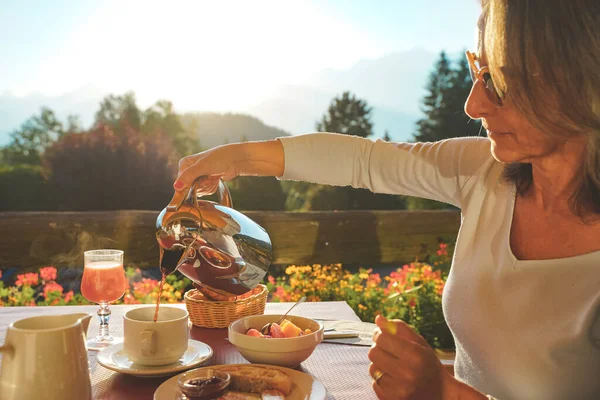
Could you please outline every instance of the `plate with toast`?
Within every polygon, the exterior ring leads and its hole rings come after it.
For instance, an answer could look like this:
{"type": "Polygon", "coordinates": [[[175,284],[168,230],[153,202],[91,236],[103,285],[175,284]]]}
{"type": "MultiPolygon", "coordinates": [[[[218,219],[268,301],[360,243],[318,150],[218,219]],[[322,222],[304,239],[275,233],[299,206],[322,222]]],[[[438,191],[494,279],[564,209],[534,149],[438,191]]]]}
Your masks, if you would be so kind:
{"type": "MultiPolygon", "coordinates": [[[[319,400],[326,400],[326,391],[323,385],[308,374],[288,368],[261,364],[225,364],[199,368],[198,370],[215,370],[226,372],[230,375],[230,384],[219,399],[226,400],[319,400]]],[[[178,380],[179,374],[162,383],[154,393],[154,400],[182,400],[187,399],[179,390],[178,380]]]]}

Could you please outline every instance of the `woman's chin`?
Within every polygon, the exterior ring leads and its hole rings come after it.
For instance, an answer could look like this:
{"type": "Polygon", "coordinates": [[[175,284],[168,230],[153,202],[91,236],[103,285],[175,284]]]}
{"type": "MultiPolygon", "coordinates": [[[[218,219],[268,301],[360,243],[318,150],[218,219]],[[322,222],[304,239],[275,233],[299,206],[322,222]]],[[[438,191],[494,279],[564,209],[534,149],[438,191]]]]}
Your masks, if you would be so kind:
{"type": "Polygon", "coordinates": [[[511,163],[518,162],[522,161],[522,155],[517,152],[499,144],[492,140],[491,143],[491,153],[495,160],[502,163],[511,163]]]}

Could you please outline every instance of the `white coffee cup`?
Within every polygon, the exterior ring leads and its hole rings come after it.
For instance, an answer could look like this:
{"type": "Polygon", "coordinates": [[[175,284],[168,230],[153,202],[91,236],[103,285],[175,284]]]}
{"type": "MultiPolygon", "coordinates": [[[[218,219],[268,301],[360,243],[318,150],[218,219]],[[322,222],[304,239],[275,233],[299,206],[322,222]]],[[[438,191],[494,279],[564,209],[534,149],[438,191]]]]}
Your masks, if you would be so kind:
{"type": "Polygon", "coordinates": [[[157,323],[153,321],[155,306],[138,308],[128,311],[124,317],[124,339],[123,350],[130,360],[137,364],[149,366],[165,365],[176,362],[185,352],[188,347],[189,328],[188,323],[188,313],[185,309],[160,305],[157,323]]]}

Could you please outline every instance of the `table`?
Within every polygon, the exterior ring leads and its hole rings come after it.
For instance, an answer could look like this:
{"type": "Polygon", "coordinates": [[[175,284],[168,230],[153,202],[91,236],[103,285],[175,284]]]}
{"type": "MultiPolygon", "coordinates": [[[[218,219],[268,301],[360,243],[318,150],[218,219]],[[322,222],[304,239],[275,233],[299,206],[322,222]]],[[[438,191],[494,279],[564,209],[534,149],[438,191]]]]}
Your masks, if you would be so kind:
{"type": "MultiPolygon", "coordinates": [[[[309,358],[297,368],[313,376],[326,387],[329,399],[352,399],[367,400],[376,398],[371,386],[371,378],[368,373],[369,361],[367,355],[370,347],[325,343],[320,343],[309,358]]],[[[169,377],[157,378],[138,378],[117,373],[104,368],[96,362],[97,351],[88,351],[91,375],[93,398],[99,400],[152,399],[154,391],[169,377]]],[[[214,355],[208,364],[223,364],[246,363],[235,347],[227,341],[227,329],[210,329],[193,327],[190,333],[190,338],[207,343],[213,348],[214,355]]],[[[0,308],[0,338],[3,343],[7,327],[11,322],[33,316],[82,312],[96,313],[97,306],[64,306],[62,307],[10,307],[0,308]]],[[[361,321],[346,302],[307,302],[293,310],[292,314],[318,319],[361,321]]],[[[123,332],[122,316],[129,310],[140,305],[111,306],[112,313],[110,326],[111,334],[122,336],[123,332]]],[[[265,314],[283,314],[292,303],[267,303],[265,314]]],[[[98,318],[94,317],[88,331],[90,335],[95,335],[99,326],[98,318]]],[[[168,306],[186,307],[182,304],[173,305],[168,306]]]]}

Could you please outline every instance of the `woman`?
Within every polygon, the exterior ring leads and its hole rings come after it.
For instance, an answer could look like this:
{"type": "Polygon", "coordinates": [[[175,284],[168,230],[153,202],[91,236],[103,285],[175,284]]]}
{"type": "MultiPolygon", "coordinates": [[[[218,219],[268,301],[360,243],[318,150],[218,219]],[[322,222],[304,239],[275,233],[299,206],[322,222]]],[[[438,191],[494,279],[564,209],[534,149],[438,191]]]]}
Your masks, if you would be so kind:
{"type": "Polygon", "coordinates": [[[418,196],[446,202],[461,208],[462,221],[450,274],[443,295],[444,314],[456,341],[455,377],[446,372],[429,346],[404,323],[377,318],[380,331],[374,334],[376,345],[370,350],[372,385],[379,398],[422,399],[585,399],[600,398],[600,76],[600,1],[578,0],[548,2],[544,0],[483,0],[478,56],[468,53],[475,82],[464,109],[471,118],[481,120],[488,138],[459,138],[433,143],[390,143],[334,134],[311,134],[263,142],[226,145],[180,160],[180,173],[174,185],[177,191],[189,186],[197,175],[216,175],[228,180],[238,175],[269,175],[289,179],[367,188],[375,192],[418,196]]]}

